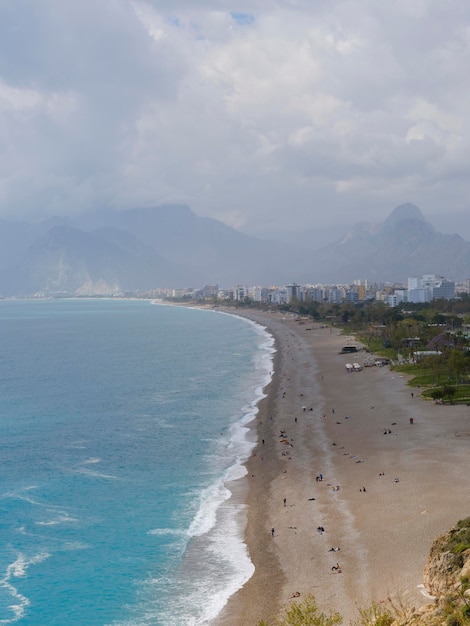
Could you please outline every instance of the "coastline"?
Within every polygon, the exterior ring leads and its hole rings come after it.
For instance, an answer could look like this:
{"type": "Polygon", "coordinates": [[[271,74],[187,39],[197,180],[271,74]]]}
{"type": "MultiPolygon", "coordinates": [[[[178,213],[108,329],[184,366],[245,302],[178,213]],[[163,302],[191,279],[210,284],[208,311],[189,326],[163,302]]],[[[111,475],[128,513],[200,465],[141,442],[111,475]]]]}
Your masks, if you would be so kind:
{"type": "MultiPolygon", "coordinates": [[[[385,368],[372,367],[348,374],[344,366],[352,357],[338,354],[341,346],[351,342],[335,329],[322,328],[312,322],[300,323],[293,316],[255,311],[222,309],[226,313],[243,316],[265,327],[275,340],[274,375],[259,406],[256,424],[258,443],[248,462],[245,489],[240,490],[247,505],[246,541],[255,572],[248,582],[230,598],[221,615],[212,622],[215,626],[256,626],[262,619],[271,620],[290,602],[294,593],[314,595],[321,609],[340,611],[346,623],[358,617],[358,608],[393,597],[397,602],[417,608],[429,602],[419,588],[425,563],[433,540],[469,513],[470,476],[467,470],[470,441],[470,416],[468,407],[436,405],[411,394],[405,378],[385,368]],[[328,551],[333,546],[340,546],[340,552],[328,551]],[[339,562],[341,573],[331,569],[339,562]],[[323,481],[315,481],[320,473],[323,481]]],[[[364,352],[356,359],[364,362],[364,352]]]]}

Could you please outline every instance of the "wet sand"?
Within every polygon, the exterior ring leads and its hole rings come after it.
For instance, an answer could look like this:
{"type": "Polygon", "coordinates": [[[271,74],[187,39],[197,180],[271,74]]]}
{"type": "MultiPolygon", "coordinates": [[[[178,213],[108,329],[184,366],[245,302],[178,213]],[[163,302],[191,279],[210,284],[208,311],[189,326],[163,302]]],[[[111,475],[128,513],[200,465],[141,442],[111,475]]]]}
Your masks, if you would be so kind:
{"type": "Polygon", "coordinates": [[[433,540],[470,513],[470,407],[437,405],[419,397],[415,390],[407,386],[405,378],[385,367],[370,367],[348,374],[344,364],[354,361],[364,363],[367,354],[339,355],[342,345],[361,344],[340,334],[338,329],[322,328],[317,324],[296,321],[294,316],[250,311],[240,313],[267,327],[276,339],[275,373],[266,398],[261,402],[257,421],[258,445],[248,463],[247,520],[246,540],[255,569],[253,577],[230,600],[221,617],[214,623],[218,626],[256,626],[261,619],[271,620],[291,601],[292,593],[313,594],[322,609],[340,611],[346,624],[358,616],[357,608],[392,597],[409,606],[419,607],[427,602],[420,589],[423,569],[433,540]],[[330,547],[340,547],[339,552],[331,552],[330,547]],[[331,569],[338,563],[342,572],[331,569]]]}

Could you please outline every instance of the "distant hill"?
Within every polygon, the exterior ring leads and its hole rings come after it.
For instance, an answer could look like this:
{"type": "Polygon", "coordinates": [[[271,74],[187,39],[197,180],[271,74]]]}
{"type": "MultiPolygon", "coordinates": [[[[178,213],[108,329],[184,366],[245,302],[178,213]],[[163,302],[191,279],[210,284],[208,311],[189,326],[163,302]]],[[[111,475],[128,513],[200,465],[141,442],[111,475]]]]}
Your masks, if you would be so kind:
{"type": "Polygon", "coordinates": [[[390,282],[406,281],[409,276],[418,276],[424,274],[433,274],[442,275],[450,279],[460,280],[470,277],[470,244],[456,234],[447,235],[436,232],[431,224],[425,220],[421,210],[415,205],[409,203],[397,206],[383,223],[375,224],[364,222],[356,224],[351,231],[339,240],[324,247],[313,254],[313,259],[318,269],[317,274],[319,282],[350,282],[357,278],[366,278],[371,281],[390,282]]]}
{"type": "Polygon", "coordinates": [[[38,224],[0,221],[0,296],[41,294],[92,295],[170,287],[201,287],[205,284],[218,284],[222,287],[232,287],[238,284],[259,285],[284,285],[294,281],[301,283],[348,283],[357,278],[366,278],[371,281],[405,281],[408,276],[435,273],[459,280],[470,277],[470,244],[457,235],[441,235],[425,220],[419,208],[411,204],[397,206],[385,221],[379,224],[358,223],[347,234],[336,241],[315,250],[304,244],[297,246],[250,237],[214,219],[197,217],[187,206],[173,205],[123,211],[101,211],[74,219],[58,217],[38,224]]]}
{"type": "MultiPolygon", "coordinates": [[[[175,205],[168,205],[159,207],[117,212],[100,212],[79,221],[78,225],[86,230],[111,224],[119,229],[131,233],[141,242],[154,249],[171,263],[185,268],[185,282],[179,286],[210,284],[232,286],[239,283],[268,284],[281,280],[287,282],[293,280],[291,268],[286,269],[279,253],[280,245],[276,242],[259,239],[248,236],[212,218],[198,217],[187,206],[175,205]]],[[[298,257],[295,246],[283,246],[289,259],[293,261],[298,257]]]]}
{"type": "Polygon", "coordinates": [[[126,290],[145,289],[159,280],[168,281],[168,285],[175,284],[181,279],[176,268],[163,259],[151,248],[146,247],[130,234],[113,228],[105,228],[88,233],[71,226],[61,225],[53,227],[26,249],[20,261],[12,267],[4,270],[0,274],[0,287],[3,295],[52,294],[90,295],[119,293],[126,290]]]}
{"type": "Polygon", "coordinates": [[[74,219],[57,217],[50,221],[35,225],[5,222],[0,224],[0,249],[4,244],[0,270],[0,296],[45,294],[82,295],[113,294],[128,291],[175,287],[199,287],[205,284],[217,284],[230,287],[238,283],[271,284],[275,281],[286,282],[293,280],[292,265],[283,261],[284,252],[294,264],[298,255],[295,248],[283,244],[281,253],[279,244],[250,237],[239,232],[214,219],[197,217],[187,206],[165,206],[149,209],[139,209],[120,212],[103,211],[74,219]]]}

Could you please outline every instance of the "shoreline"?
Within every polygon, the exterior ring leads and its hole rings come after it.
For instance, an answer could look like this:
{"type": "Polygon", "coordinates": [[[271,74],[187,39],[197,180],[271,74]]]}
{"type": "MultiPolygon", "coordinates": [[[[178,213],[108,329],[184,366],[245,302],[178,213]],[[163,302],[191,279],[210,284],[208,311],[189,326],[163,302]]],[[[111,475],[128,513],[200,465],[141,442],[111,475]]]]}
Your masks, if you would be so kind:
{"type": "MultiPolygon", "coordinates": [[[[245,539],[256,572],[230,599],[219,617],[211,622],[216,626],[255,626],[263,619],[272,621],[297,592],[300,600],[311,592],[321,609],[341,612],[345,624],[358,617],[358,609],[391,597],[398,602],[416,608],[429,602],[418,587],[432,541],[469,513],[470,478],[466,469],[470,447],[470,415],[468,407],[436,405],[411,394],[405,378],[385,368],[372,367],[348,374],[344,366],[352,356],[338,354],[341,346],[355,340],[340,335],[337,329],[322,328],[312,322],[300,323],[290,314],[220,309],[224,312],[245,317],[265,327],[275,340],[274,374],[259,405],[255,423],[258,443],[247,464],[246,492],[247,520],[245,539]],[[329,552],[332,546],[340,546],[340,552],[329,552]],[[342,572],[331,569],[339,562],[342,572]],[[321,473],[323,481],[315,480],[321,473]]],[[[353,359],[364,362],[364,352],[353,359]]]]}

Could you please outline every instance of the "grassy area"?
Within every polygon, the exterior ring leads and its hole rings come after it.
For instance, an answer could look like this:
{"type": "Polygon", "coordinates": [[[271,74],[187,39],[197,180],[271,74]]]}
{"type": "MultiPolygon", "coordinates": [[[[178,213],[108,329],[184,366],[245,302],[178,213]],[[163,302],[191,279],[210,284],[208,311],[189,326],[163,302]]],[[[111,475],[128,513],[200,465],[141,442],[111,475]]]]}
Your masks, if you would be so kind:
{"type": "Polygon", "coordinates": [[[411,376],[407,383],[411,387],[420,388],[420,392],[423,397],[429,399],[433,399],[434,392],[438,391],[442,391],[444,395],[443,399],[445,403],[450,403],[449,397],[445,395],[445,388],[450,385],[454,390],[452,398],[452,403],[460,404],[464,404],[470,403],[470,384],[466,383],[457,385],[452,382],[440,384],[435,384],[435,374],[428,369],[423,368],[420,364],[408,364],[393,366],[394,371],[395,371],[411,376]]]}
{"type": "MultiPolygon", "coordinates": [[[[468,376],[465,376],[466,382],[460,382],[456,384],[455,380],[449,378],[448,369],[444,363],[438,368],[425,362],[409,363],[391,366],[393,370],[405,375],[409,378],[407,383],[410,387],[419,388],[421,395],[426,398],[432,399],[435,392],[443,391],[443,401],[446,403],[465,404],[470,404],[470,382],[468,382],[468,376]],[[453,387],[455,391],[453,392],[452,399],[445,393],[445,388],[449,386],[453,387]]],[[[388,359],[393,360],[394,356],[394,351],[389,348],[384,348],[381,339],[377,337],[372,337],[360,336],[359,338],[366,346],[369,351],[388,359]]]]}
{"type": "Polygon", "coordinates": [[[433,386],[433,378],[432,374],[427,373],[423,373],[412,377],[408,382],[409,385],[413,387],[422,387],[433,386]]]}
{"type": "Polygon", "coordinates": [[[363,334],[357,335],[358,340],[364,344],[366,350],[369,352],[387,359],[390,360],[395,358],[395,351],[391,348],[385,348],[383,344],[383,340],[379,337],[365,335],[363,334]]]}
{"type": "Polygon", "coordinates": [[[417,364],[405,364],[401,365],[394,365],[393,370],[411,377],[410,378],[407,384],[413,387],[425,386],[425,387],[433,385],[433,373],[417,364]]]}
{"type": "MultiPolygon", "coordinates": [[[[452,399],[453,404],[470,404],[470,385],[466,384],[467,385],[460,385],[455,387],[455,393],[452,399]]],[[[426,398],[432,399],[432,394],[434,390],[443,388],[438,386],[436,387],[432,387],[421,391],[421,395],[426,398]]],[[[449,399],[444,398],[445,402],[448,403],[449,399]]]]}

